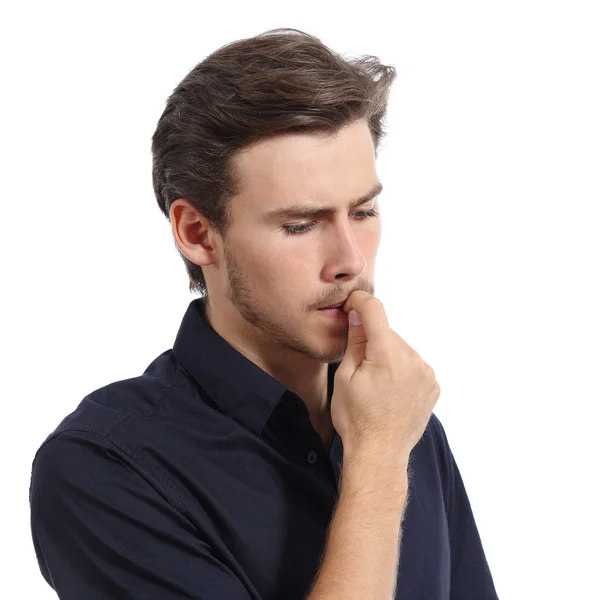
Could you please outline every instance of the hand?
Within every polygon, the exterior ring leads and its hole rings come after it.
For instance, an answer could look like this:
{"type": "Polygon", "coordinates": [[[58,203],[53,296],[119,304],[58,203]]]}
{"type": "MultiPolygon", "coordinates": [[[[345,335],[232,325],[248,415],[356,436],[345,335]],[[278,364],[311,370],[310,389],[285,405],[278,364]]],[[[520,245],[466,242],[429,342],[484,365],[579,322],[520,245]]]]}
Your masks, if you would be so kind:
{"type": "Polygon", "coordinates": [[[360,315],[363,325],[353,325],[349,322],[347,350],[334,376],[334,392],[331,402],[331,416],[333,424],[344,444],[344,449],[371,446],[407,461],[411,451],[423,434],[440,393],[433,369],[395,332],[390,328],[382,301],[362,290],[354,290],[341,308],[349,314],[352,309],[360,315]]]}

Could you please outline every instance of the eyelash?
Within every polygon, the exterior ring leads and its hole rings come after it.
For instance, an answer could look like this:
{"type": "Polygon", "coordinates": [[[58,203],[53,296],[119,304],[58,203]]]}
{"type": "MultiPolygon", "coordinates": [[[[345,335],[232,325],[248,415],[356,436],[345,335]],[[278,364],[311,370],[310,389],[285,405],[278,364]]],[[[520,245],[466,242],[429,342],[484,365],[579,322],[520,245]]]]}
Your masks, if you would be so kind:
{"type": "MultiPolygon", "coordinates": [[[[313,220],[310,224],[306,224],[293,226],[283,226],[282,228],[287,235],[301,235],[308,232],[317,224],[313,220]]],[[[366,211],[358,211],[354,214],[359,215],[363,215],[357,220],[366,220],[366,219],[378,216],[378,213],[373,209],[366,211]]]]}

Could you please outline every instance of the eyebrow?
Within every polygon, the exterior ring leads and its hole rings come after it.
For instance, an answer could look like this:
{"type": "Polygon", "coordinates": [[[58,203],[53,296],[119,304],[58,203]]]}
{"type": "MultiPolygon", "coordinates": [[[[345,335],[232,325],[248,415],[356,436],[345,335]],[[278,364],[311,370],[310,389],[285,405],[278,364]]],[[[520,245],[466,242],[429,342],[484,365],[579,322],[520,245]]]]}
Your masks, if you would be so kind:
{"type": "MultiPolygon", "coordinates": [[[[296,204],[270,211],[264,214],[265,221],[276,221],[284,218],[311,218],[334,213],[337,209],[334,207],[313,207],[301,204],[296,204]]],[[[375,187],[371,189],[368,193],[350,203],[349,209],[354,208],[371,200],[375,197],[380,194],[383,188],[382,184],[378,183],[375,187]]]]}

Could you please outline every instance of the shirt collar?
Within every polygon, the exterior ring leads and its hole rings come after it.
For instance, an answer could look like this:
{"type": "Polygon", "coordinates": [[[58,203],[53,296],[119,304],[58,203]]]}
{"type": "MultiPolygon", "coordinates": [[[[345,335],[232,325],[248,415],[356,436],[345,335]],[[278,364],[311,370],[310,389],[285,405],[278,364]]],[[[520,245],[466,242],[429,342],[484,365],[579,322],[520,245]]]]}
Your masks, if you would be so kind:
{"type": "MultiPolygon", "coordinates": [[[[173,348],[173,353],[179,362],[196,382],[224,412],[259,436],[277,404],[285,393],[294,394],[289,389],[235,349],[213,329],[204,316],[205,298],[201,297],[190,302],[179,329],[173,348]]],[[[333,377],[340,362],[328,364],[328,399],[333,395],[333,377]]]]}

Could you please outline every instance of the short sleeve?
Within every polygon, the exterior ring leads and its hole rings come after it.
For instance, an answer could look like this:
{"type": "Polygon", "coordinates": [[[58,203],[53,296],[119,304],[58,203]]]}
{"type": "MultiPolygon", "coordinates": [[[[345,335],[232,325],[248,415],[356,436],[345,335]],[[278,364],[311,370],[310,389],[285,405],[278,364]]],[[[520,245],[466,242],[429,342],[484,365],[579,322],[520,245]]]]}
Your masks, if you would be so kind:
{"type": "Polygon", "coordinates": [[[451,568],[451,589],[450,600],[498,600],[498,598],[463,480],[450,447],[443,426],[435,414],[432,419],[439,435],[442,476],[445,488],[444,492],[447,509],[450,544],[451,568]]]}
{"type": "Polygon", "coordinates": [[[215,556],[209,544],[179,510],[129,463],[121,451],[102,435],[79,431],[66,431],[46,441],[38,451],[33,461],[30,489],[31,529],[38,563],[43,576],[60,598],[66,600],[131,598],[149,600],[195,599],[206,600],[250,600],[254,598],[238,578],[215,556]]]}

